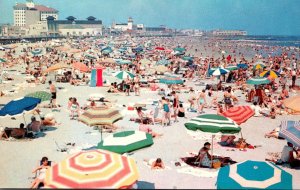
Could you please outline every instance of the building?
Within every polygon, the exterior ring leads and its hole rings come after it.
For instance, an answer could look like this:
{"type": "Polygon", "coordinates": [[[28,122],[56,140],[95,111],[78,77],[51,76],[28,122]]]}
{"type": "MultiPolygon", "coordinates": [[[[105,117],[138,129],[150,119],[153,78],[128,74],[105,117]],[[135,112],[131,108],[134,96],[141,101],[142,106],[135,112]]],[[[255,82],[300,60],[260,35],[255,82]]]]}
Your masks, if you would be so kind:
{"type": "Polygon", "coordinates": [[[46,21],[40,21],[34,24],[29,25],[27,28],[27,34],[25,35],[30,36],[41,36],[39,35],[46,36],[48,33],[48,26],[46,21]]]}
{"type": "Polygon", "coordinates": [[[242,36],[247,35],[247,32],[243,30],[214,30],[213,32],[212,30],[212,35],[215,36],[242,36]]]}
{"type": "Polygon", "coordinates": [[[18,37],[25,36],[27,32],[27,30],[26,29],[19,26],[15,26],[8,24],[6,24],[1,26],[1,36],[10,37],[18,37]]]}
{"type": "Polygon", "coordinates": [[[96,18],[92,16],[89,17],[85,20],[76,20],[76,18],[72,16],[67,17],[66,20],[55,20],[55,18],[51,16],[47,17],[47,21],[48,35],[55,36],[55,35],[70,36],[91,36],[102,35],[102,31],[103,27],[102,22],[101,20],[96,20],[96,18]]]}
{"type": "Polygon", "coordinates": [[[144,25],[142,24],[134,24],[133,18],[131,17],[129,17],[127,23],[119,23],[113,22],[111,26],[111,31],[114,32],[133,32],[138,30],[140,31],[144,30],[144,25]]]}
{"type": "Polygon", "coordinates": [[[44,5],[39,5],[34,3],[33,0],[26,0],[28,1],[24,4],[20,3],[16,3],[16,4],[13,8],[14,22],[14,26],[28,26],[32,24],[36,24],[38,22],[42,21],[46,21],[47,17],[51,16],[55,19],[58,19],[58,12],[57,10],[50,7],[48,7],[44,5]]]}

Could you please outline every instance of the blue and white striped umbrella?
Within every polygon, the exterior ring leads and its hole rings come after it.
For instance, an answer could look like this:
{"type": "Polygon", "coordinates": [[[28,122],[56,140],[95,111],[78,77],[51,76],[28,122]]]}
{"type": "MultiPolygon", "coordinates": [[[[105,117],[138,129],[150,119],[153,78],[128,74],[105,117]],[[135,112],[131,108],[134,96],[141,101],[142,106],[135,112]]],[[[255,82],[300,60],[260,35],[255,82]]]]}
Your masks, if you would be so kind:
{"type": "Polygon", "coordinates": [[[167,65],[171,63],[169,61],[165,59],[160,59],[162,60],[157,61],[156,65],[167,65]]]}
{"type": "Polygon", "coordinates": [[[229,72],[229,70],[222,68],[218,68],[214,69],[210,69],[209,73],[210,71],[210,75],[217,76],[219,76],[225,74],[229,72]]]}
{"type": "Polygon", "coordinates": [[[293,144],[294,146],[299,147],[300,147],[300,122],[298,121],[282,121],[281,124],[281,128],[279,134],[279,136],[284,138],[289,142],[293,144]]]}
{"type": "Polygon", "coordinates": [[[219,171],[217,181],[217,189],[292,189],[292,175],[284,170],[269,162],[261,161],[253,161],[249,160],[243,162],[223,167],[219,171]]]}

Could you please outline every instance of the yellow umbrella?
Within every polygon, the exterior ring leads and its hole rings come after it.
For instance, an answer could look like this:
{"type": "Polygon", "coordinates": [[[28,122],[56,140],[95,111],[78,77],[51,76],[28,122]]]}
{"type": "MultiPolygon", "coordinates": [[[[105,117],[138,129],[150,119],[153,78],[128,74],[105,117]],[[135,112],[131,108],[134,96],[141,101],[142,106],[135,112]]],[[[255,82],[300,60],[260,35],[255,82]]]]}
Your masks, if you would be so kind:
{"type": "Polygon", "coordinates": [[[117,62],[112,58],[107,58],[103,60],[102,59],[101,63],[109,63],[114,64],[117,62]]]}
{"type": "Polygon", "coordinates": [[[300,95],[292,97],[291,97],[287,99],[285,99],[283,103],[284,103],[284,106],[293,110],[293,111],[300,112],[300,95]]]}
{"type": "Polygon", "coordinates": [[[42,72],[46,73],[51,72],[64,68],[70,68],[71,66],[67,64],[62,63],[58,63],[58,64],[53,65],[42,72]]]}
{"type": "Polygon", "coordinates": [[[139,175],[137,167],[135,162],[132,158],[123,156],[109,151],[97,149],[98,150],[83,151],[71,156],[57,164],[54,165],[46,171],[45,182],[45,186],[48,188],[72,188],[89,189],[94,188],[98,189],[102,188],[106,189],[110,189],[131,188],[138,179],[139,175]]]}

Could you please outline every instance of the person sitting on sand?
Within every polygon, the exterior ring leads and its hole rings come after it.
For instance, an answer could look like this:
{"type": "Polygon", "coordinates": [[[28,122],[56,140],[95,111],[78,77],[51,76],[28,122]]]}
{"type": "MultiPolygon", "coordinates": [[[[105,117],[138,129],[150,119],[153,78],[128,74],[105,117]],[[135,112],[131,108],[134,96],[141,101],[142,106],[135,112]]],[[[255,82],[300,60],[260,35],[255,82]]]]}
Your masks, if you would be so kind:
{"type": "Polygon", "coordinates": [[[223,135],[221,136],[221,140],[220,144],[223,146],[225,146],[234,147],[235,145],[234,141],[236,137],[233,135],[223,135]]]}
{"type": "Polygon", "coordinates": [[[156,160],[150,159],[151,160],[145,159],[144,160],[147,164],[147,165],[151,166],[151,168],[152,170],[157,169],[164,169],[165,167],[165,166],[161,158],[157,158],[156,160]]]}
{"type": "Polygon", "coordinates": [[[39,121],[37,121],[35,116],[32,116],[31,119],[31,123],[28,124],[27,129],[30,131],[36,132],[40,132],[41,126],[41,122],[39,121]]]}
{"type": "Polygon", "coordinates": [[[40,171],[39,176],[36,178],[35,179],[32,183],[30,187],[32,189],[37,189],[39,187],[40,183],[44,183],[46,173],[47,169],[51,168],[50,167],[48,162],[48,158],[47,157],[43,157],[41,161],[42,163],[42,165],[33,170],[32,173],[37,173],[35,172],[40,171]]]}
{"type": "Polygon", "coordinates": [[[268,137],[266,138],[271,138],[271,137],[279,139],[285,139],[279,136],[280,127],[277,127],[270,132],[265,134],[265,138],[268,137]]]}
{"type": "Polygon", "coordinates": [[[178,112],[177,116],[180,117],[185,117],[185,110],[182,104],[179,104],[178,112]]]}

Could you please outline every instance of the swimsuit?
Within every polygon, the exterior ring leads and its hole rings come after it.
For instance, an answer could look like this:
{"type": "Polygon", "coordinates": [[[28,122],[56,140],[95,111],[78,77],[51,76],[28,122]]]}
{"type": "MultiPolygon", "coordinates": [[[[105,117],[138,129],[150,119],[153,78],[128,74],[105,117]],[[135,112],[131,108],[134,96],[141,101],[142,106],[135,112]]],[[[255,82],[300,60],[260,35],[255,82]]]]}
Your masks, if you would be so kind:
{"type": "Polygon", "coordinates": [[[199,101],[200,105],[204,104],[204,99],[202,98],[201,97],[199,101]]]}
{"type": "Polygon", "coordinates": [[[166,112],[169,112],[170,111],[169,108],[168,104],[164,104],[163,106],[163,110],[166,112]]]}

